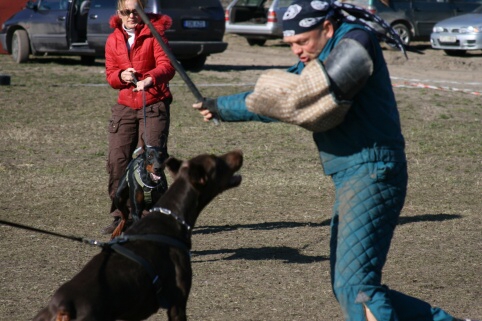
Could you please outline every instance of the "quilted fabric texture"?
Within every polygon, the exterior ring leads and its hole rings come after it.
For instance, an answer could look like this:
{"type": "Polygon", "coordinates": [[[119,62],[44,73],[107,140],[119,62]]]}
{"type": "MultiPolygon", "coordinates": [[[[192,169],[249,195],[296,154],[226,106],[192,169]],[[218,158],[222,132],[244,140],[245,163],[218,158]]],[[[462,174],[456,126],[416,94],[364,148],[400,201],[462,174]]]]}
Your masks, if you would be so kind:
{"type": "Polygon", "coordinates": [[[333,175],[333,180],[336,186],[336,196],[331,227],[331,241],[330,239],[332,283],[335,296],[341,305],[346,321],[366,321],[364,309],[368,307],[377,320],[392,321],[454,321],[453,317],[446,312],[423,301],[393,290],[381,284],[381,275],[399,215],[404,203],[408,178],[406,162],[376,162],[361,164],[333,175]]]}
{"type": "Polygon", "coordinates": [[[277,70],[273,70],[266,72],[260,76],[255,86],[254,92],[247,97],[246,102],[248,110],[258,114],[276,119],[288,123],[295,124],[314,132],[326,131],[334,127],[342,122],[351,104],[346,101],[341,102],[336,100],[330,89],[329,79],[325,72],[324,68],[318,59],[307,64],[300,75],[293,74],[277,70]]]}
{"type": "Polygon", "coordinates": [[[379,320],[395,320],[385,288],[381,284],[381,273],[385,262],[399,214],[403,206],[406,190],[407,176],[405,163],[389,163],[380,162],[362,164],[332,176],[336,186],[336,197],[331,235],[331,263],[335,295],[343,308],[346,317],[360,315],[360,320],[364,320],[363,304],[367,305],[379,320]]]}

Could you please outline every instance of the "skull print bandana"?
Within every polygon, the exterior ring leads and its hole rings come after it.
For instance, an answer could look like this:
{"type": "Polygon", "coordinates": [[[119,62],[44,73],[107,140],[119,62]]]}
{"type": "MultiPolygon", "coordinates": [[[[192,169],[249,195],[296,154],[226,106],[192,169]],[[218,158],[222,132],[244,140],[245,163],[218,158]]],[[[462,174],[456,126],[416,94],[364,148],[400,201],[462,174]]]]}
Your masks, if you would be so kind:
{"type": "Polygon", "coordinates": [[[338,1],[304,0],[294,0],[285,13],[283,17],[283,37],[291,36],[309,31],[314,29],[323,23],[327,18],[332,18],[339,22],[357,23],[362,25],[367,29],[377,34],[377,36],[391,46],[399,48],[407,58],[404,45],[397,32],[382,19],[362,8],[348,3],[343,3],[338,1]],[[374,29],[373,24],[379,25],[384,32],[380,32],[374,29]]]}

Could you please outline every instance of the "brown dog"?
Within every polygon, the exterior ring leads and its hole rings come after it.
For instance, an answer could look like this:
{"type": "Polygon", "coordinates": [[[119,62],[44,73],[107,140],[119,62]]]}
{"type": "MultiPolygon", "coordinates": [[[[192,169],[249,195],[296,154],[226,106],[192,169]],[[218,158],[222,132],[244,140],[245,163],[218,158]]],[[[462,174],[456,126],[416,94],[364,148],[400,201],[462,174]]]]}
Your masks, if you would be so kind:
{"type": "Polygon", "coordinates": [[[186,307],[192,280],[192,272],[189,251],[191,247],[191,233],[197,218],[204,207],[219,194],[231,188],[239,186],[241,182],[241,176],[234,174],[242,167],[243,157],[241,151],[233,151],[220,156],[202,154],[184,162],[171,157],[166,162],[166,166],[173,176],[174,180],[171,186],[155,205],[151,213],[131,226],[122,237],[110,242],[101,252],[92,258],[80,272],[56,291],[47,307],[39,312],[34,321],[100,320],[104,321],[125,320],[143,320],[157,312],[160,307],[166,308],[169,320],[186,320],[186,307]]]}

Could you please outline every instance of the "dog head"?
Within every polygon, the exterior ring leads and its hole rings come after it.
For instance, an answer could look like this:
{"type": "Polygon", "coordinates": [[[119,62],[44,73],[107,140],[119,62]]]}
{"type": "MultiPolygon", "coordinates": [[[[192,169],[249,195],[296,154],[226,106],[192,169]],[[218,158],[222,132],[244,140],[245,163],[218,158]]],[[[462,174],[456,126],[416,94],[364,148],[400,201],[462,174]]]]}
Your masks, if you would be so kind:
{"type": "Polygon", "coordinates": [[[197,156],[187,161],[182,161],[172,157],[167,160],[165,164],[174,180],[172,188],[178,180],[187,181],[194,187],[198,194],[197,214],[215,197],[226,190],[239,186],[243,177],[235,173],[241,168],[243,161],[243,153],[239,150],[235,150],[220,156],[205,154],[197,156]]]}
{"type": "Polygon", "coordinates": [[[161,178],[161,173],[164,169],[164,163],[167,157],[160,147],[151,146],[149,145],[144,145],[145,152],[141,155],[143,155],[144,167],[148,175],[150,180],[155,183],[158,183],[161,178]]]}

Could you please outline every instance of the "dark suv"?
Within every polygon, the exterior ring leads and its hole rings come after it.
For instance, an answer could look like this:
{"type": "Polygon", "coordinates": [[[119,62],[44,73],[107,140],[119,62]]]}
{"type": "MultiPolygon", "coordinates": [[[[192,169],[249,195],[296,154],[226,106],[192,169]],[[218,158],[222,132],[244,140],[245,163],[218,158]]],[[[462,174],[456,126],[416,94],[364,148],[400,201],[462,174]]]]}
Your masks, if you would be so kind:
{"type": "MultiPolygon", "coordinates": [[[[116,14],[116,0],[38,0],[28,1],[26,8],[14,15],[3,24],[0,34],[0,40],[2,47],[12,54],[13,59],[18,63],[27,62],[30,54],[35,55],[49,54],[81,56],[82,63],[92,64],[96,58],[104,57],[105,43],[108,36],[113,30],[109,26],[109,19],[116,14]]],[[[170,45],[175,56],[186,69],[196,71],[203,68],[207,55],[223,52],[227,47],[227,43],[223,42],[225,29],[223,8],[219,0],[149,0],[145,12],[169,14],[173,21],[172,27],[166,33],[170,45]]]]}

